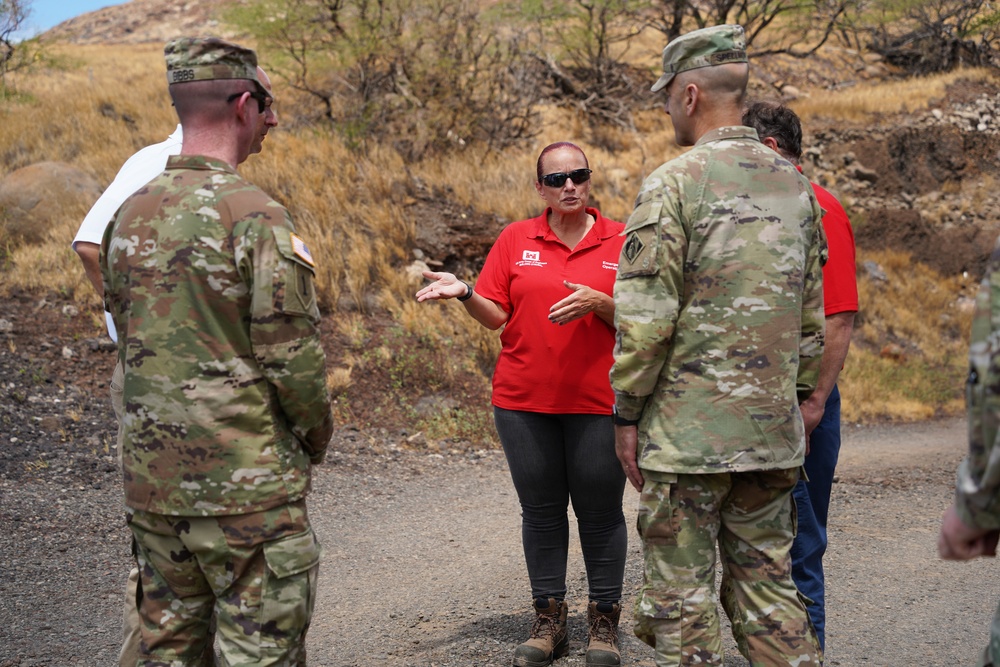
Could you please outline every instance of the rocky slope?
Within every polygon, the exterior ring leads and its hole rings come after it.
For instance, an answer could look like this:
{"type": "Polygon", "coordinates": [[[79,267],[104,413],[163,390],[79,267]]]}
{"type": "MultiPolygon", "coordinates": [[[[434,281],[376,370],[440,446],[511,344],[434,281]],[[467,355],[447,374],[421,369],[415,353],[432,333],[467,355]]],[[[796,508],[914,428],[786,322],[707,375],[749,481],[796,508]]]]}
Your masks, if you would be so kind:
{"type": "Polygon", "coordinates": [[[888,248],[910,252],[914,259],[948,276],[965,272],[978,279],[1000,230],[1000,204],[994,183],[1000,176],[1000,99],[994,82],[961,82],[949,89],[947,98],[923,113],[875,119],[863,126],[818,128],[807,140],[808,148],[804,157],[806,173],[839,196],[851,212],[858,247],[873,250],[888,248]]]}
{"type": "Polygon", "coordinates": [[[122,4],[107,7],[75,17],[52,28],[41,36],[47,41],[56,41],[74,44],[130,44],[154,42],[165,42],[178,35],[195,33],[200,34],[206,33],[231,38],[238,36],[218,21],[223,9],[239,3],[243,0],[131,0],[122,4]]]}

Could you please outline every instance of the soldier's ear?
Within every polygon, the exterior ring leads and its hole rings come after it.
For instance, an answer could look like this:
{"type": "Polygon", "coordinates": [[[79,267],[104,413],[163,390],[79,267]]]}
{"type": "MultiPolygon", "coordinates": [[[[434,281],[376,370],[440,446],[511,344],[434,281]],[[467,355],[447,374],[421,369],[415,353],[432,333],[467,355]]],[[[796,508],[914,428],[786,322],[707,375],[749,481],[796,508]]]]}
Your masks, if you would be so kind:
{"type": "Polygon", "coordinates": [[[236,108],[241,118],[246,118],[249,114],[252,105],[255,110],[256,108],[256,100],[253,99],[247,91],[240,96],[236,101],[236,108]]]}
{"type": "Polygon", "coordinates": [[[688,117],[693,116],[701,97],[700,90],[697,84],[693,82],[690,82],[684,86],[683,93],[682,107],[688,117]]]}

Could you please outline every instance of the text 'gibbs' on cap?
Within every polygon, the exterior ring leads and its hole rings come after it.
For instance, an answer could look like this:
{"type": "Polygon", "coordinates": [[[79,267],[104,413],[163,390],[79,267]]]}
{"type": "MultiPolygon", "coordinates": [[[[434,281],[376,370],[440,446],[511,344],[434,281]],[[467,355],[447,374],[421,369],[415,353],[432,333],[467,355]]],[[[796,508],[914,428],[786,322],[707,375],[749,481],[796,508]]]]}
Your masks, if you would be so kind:
{"type": "Polygon", "coordinates": [[[742,26],[733,24],[716,26],[693,31],[680,36],[670,41],[664,49],[662,54],[663,74],[651,88],[652,92],[659,91],[668,85],[676,74],[689,70],[737,62],[748,62],[744,30],[742,26]]]}
{"type": "Polygon", "coordinates": [[[168,84],[217,79],[245,79],[255,81],[262,90],[257,74],[257,54],[252,50],[216,37],[181,37],[168,42],[164,49],[168,80],[168,84]]]}

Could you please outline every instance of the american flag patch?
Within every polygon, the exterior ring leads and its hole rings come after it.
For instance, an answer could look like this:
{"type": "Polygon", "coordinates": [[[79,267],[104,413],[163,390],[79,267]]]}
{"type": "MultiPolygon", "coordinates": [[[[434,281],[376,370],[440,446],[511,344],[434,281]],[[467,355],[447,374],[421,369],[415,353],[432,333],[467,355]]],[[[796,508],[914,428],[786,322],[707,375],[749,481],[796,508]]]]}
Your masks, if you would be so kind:
{"type": "Polygon", "coordinates": [[[290,237],[294,254],[304,261],[310,266],[314,266],[314,261],[308,248],[302,238],[291,232],[290,237]]]}

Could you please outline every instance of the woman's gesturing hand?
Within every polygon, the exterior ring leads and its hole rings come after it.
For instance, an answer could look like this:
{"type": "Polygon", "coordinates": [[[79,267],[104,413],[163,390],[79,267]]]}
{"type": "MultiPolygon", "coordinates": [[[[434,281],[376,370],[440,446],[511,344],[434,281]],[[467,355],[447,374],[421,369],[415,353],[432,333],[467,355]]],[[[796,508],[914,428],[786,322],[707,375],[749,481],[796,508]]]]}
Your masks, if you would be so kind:
{"type": "Polygon", "coordinates": [[[563,281],[564,286],[571,291],[570,295],[551,306],[548,316],[549,321],[561,325],[571,322],[592,312],[613,326],[614,308],[613,299],[606,294],[585,285],[563,281]]]}
{"type": "Polygon", "coordinates": [[[429,280],[435,281],[416,292],[416,298],[418,302],[455,298],[463,296],[467,293],[467,285],[451,273],[441,272],[423,271],[422,275],[429,280]]]}

